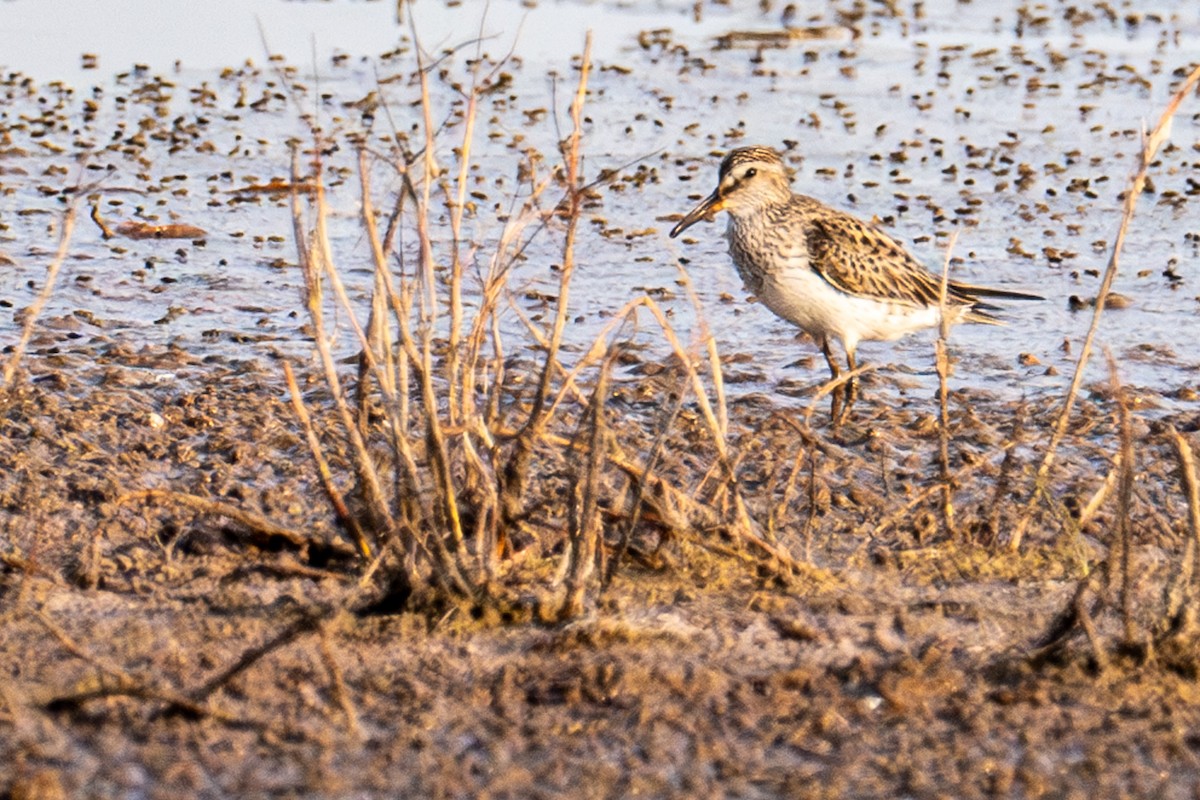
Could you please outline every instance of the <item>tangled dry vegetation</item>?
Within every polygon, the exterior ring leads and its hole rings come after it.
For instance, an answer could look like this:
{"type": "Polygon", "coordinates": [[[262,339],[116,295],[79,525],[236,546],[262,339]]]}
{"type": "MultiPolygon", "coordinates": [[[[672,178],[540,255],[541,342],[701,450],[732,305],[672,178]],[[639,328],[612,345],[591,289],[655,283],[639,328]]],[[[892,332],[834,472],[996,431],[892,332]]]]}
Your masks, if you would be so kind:
{"type": "MultiPolygon", "coordinates": [[[[1082,386],[1090,334],[1068,395],[1017,404],[950,390],[946,341],[939,341],[940,407],[923,399],[867,401],[852,424],[833,435],[820,408],[825,385],[800,413],[759,395],[726,398],[719,354],[706,331],[688,344],[650,296],[625,303],[586,353],[564,354],[581,206],[605,181],[581,173],[582,116],[590,66],[585,48],[559,164],[545,173],[526,163],[527,186],[486,259],[463,233],[476,99],[497,76],[477,71],[466,89],[461,141],[439,142],[437,100],[423,84],[425,142],[414,151],[360,152],[361,227],[374,255],[374,289],[365,308],[347,293],[329,237],[318,141],[296,150],[292,179],[294,235],[318,362],[313,370],[285,362],[287,401],[278,399],[275,376],[212,374],[204,387],[175,396],[113,368],[89,386],[40,367],[18,370],[38,309],[5,362],[3,400],[4,616],[52,637],[72,678],[20,699],[8,694],[6,721],[35,741],[30,705],[56,713],[176,716],[273,731],[273,723],[218,698],[256,668],[302,637],[313,637],[329,698],[346,730],[361,734],[369,700],[349,687],[331,640],[348,614],[361,620],[406,610],[435,626],[452,617],[466,626],[529,621],[552,626],[644,602],[662,603],[654,575],[673,574],[672,598],[736,589],[822,603],[868,593],[871,572],[901,574],[912,585],[1054,578],[1075,583],[1054,620],[1023,635],[1027,663],[1082,663],[1094,670],[1155,662],[1195,678],[1200,506],[1191,442],[1195,420],[1141,416],[1114,363],[1108,386],[1082,386]],[[159,596],[167,585],[177,601],[231,603],[232,581],[257,572],[311,584],[302,604],[259,586],[236,601],[272,621],[251,645],[235,646],[237,631],[211,632],[228,643],[167,674],[139,667],[162,632],[127,638],[113,654],[61,619],[72,612],[41,583],[159,596]],[[509,312],[509,272],[534,236],[558,236],[561,252],[553,318],[547,328],[526,320],[529,341],[516,345],[501,334],[500,316],[509,312]],[[622,344],[637,322],[657,327],[672,354],[658,364],[622,344]],[[389,164],[402,188],[388,213],[376,214],[371,166],[389,164]],[[171,472],[171,489],[128,490],[150,468],[171,472]],[[357,368],[345,368],[334,313],[353,338],[357,368]],[[405,234],[416,236],[415,264],[395,244],[405,234]],[[58,472],[64,460],[98,469],[58,472]],[[72,544],[65,555],[48,543],[59,536],[72,544]],[[311,502],[311,487],[323,493],[327,508],[311,502]],[[144,422],[161,406],[161,426],[144,422]]],[[[1195,71],[1145,142],[1093,321],[1095,333],[1142,182],[1171,117],[1200,77],[1195,71]]],[[[817,635],[790,616],[771,619],[798,642],[817,635]]],[[[71,216],[44,292],[50,292],[71,233],[71,216]]],[[[42,763],[36,747],[17,747],[20,763],[42,763]]],[[[169,355],[112,353],[124,363],[169,355]]]]}

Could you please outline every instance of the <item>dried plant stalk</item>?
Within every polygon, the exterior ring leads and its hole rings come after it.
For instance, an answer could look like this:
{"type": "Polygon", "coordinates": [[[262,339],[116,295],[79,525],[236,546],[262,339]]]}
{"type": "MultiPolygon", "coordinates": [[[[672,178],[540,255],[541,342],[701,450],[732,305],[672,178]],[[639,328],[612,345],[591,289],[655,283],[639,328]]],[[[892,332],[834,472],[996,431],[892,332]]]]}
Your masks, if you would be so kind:
{"type": "Polygon", "coordinates": [[[284,361],[283,368],[294,412],[305,431],[307,443],[318,469],[318,473],[327,496],[334,510],[340,524],[350,532],[364,558],[372,558],[370,545],[357,519],[349,510],[341,493],[337,486],[310,416],[305,405],[290,363],[284,361]]]}
{"type": "Polygon", "coordinates": [[[1110,379],[1117,402],[1121,461],[1118,483],[1118,505],[1117,534],[1115,544],[1119,557],[1114,560],[1110,547],[1109,564],[1116,563],[1120,581],[1120,604],[1125,644],[1131,647],[1135,644],[1135,634],[1132,603],[1132,546],[1131,507],[1135,469],[1135,457],[1131,417],[1128,398],[1120,382],[1116,362],[1111,353],[1106,351],[1106,356],[1110,372],[1110,379]]]}
{"type": "Polygon", "coordinates": [[[517,436],[513,451],[499,477],[502,484],[499,490],[502,513],[501,535],[517,524],[524,514],[524,491],[535,441],[544,433],[547,416],[547,402],[553,377],[558,365],[558,355],[569,312],[570,287],[575,265],[575,241],[583,197],[580,173],[580,145],[583,126],[582,113],[591,65],[591,31],[586,36],[576,91],[570,110],[573,127],[563,147],[563,153],[566,172],[566,195],[558,210],[566,219],[556,311],[536,391],[526,420],[517,436]]]}
{"type": "Polygon", "coordinates": [[[1196,613],[1195,607],[1200,571],[1200,483],[1197,479],[1195,460],[1192,447],[1186,438],[1171,426],[1169,431],[1179,465],[1180,481],[1188,506],[1188,536],[1175,573],[1165,590],[1164,616],[1166,624],[1162,626],[1161,635],[1174,631],[1186,631],[1195,624],[1196,613]]]}
{"type": "Polygon", "coordinates": [[[953,501],[953,486],[950,470],[949,446],[950,442],[948,399],[948,379],[950,367],[947,346],[950,324],[946,314],[946,297],[951,257],[958,234],[957,230],[952,233],[947,245],[939,287],[939,333],[936,343],[936,368],[938,376],[939,426],[939,463],[941,491],[941,519],[944,535],[949,538],[956,538],[953,501]]]}
{"type": "Polygon", "coordinates": [[[586,463],[582,469],[574,470],[568,517],[569,533],[565,587],[566,592],[560,615],[564,619],[576,617],[582,613],[587,582],[595,570],[597,557],[601,554],[601,529],[598,508],[599,483],[605,460],[607,431],[605,417],[605,400],[607,396],[612,359],[611,355],[600,372],[585,419],[581,423],[577,440],[581,438],[586,425],[588,438],[586,463]]]}
{"type": "Polygon", "coordinates": [[[20,336],[0,373],[0,389],[6,390],[11,387],[18,366],[32,336],[36,322],[54,290],[58,274],[65,260],[74,229],[76,216],[76,208],[72,203],[63,213],[57,250],[47,269],[43,284],[33,303],[24,310],[24,319],[20,336]]]}
{"type": "MultiPolygon", "coordinates": [[[[319,173],[315,179],[316,236],[311,245],[304,226],[299,192],[292,190],[293,229],[298,256],[305,280],[305,302],[314,331],[314,342],[323,368],[325,379],[340,416],[344,432],[354,452],[353,462],[363,497],[370,514],[370,527],[373,532],[387,533],[395,526],[385,503],[380,479],[360,429],[345,398],[324,320],[322,274],[335,273],[326,229],[327,209],[324,199],[323,181],[319,173]]],[[[293,188],[300,183],[298,153],[294,151],[292,165],[293,188]]]]}
{"type": "Polygon", "coordinates": [[[1153,130],[1143,136],[1139,164],[1126,189],[1121,219],[1097,296],[1090,325],[1081,349],[1073,377],[1054,427],[1051,439],[1037,471],[1034,485],[1024,511],[1009,541],[1009,548],[1014,551],[1019,549],[1032,518],[1035,505],[1046,490],[1048,478],[1058,448],[1067,431],[1070,415],[1082,383],[1085,368],[1090,358],[1103,311],[1118,269],[1121,251],[1150,167],[1160,146],[1168,137],[1173,119],[1184,98],[1193,91],[1200,79],[1200,65],[1193,70],[1168,103],[1153,130]]]}
{"type": "Polygon", "coordinates": [[[656,469],[666,441],[667,435],[675,421],[686,397],[686,392],[682,386],[674,394],[674,399],[662,415],[654,441],[646,456],[644,469],[634,477],[634,488],[629,515],[622,528],[619,540],[608,563],[603,579],[603,585],[607,587],[615,577],[621,562],[629,548],[633,533],[641,518],[651,476],[656,469]]]}

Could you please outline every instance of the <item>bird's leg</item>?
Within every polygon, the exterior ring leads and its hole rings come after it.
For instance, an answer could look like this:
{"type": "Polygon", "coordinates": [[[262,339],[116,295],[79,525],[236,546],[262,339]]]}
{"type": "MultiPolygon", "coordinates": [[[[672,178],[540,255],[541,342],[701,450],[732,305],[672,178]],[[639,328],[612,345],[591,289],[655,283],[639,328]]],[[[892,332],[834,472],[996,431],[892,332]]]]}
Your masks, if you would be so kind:
{"type": "MultiPolygon", "coordinates": [[[[859,382],[857,377],[851,377],[846,384],[846,398],[845,413],[848,414],[851,407],[857,399],[859,392],[859,382]]],[[[854,372],[858,367],[854,350],[849,348],[847,351],[847,361],[850,372],[854,372]]]]}
{"type": "MultiPolygon", "coordinates": [[[[832,423],[836,428],[842,420],[843,414],[842,406],[845,389],[845,385],[839,385],[832,390],[830,415],[832,423]]],[[[841,371],[834,354],[828,337],[822,335],[820,343],[821,349],[831,373],[831,380],[835,381],[840,377],[841,371]]]]}

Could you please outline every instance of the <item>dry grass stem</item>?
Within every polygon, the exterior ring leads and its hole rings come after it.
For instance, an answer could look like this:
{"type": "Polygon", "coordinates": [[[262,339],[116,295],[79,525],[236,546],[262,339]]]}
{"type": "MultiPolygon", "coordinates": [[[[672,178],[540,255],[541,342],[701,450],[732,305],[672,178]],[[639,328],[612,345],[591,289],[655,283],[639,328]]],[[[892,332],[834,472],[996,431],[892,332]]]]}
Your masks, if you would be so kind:
{"type": "Polygon", "coordinates": [[[566,592],[560,615],[562,619],[575,618],[583,612],[584,598],[588,580],[596,570],[596,560],[602,556],[600,541],[602,534],[598,508],[601,474],[606,460],[607,434],[605,404],[613,359],[610,355],[601,371],[586,414],[575,437],[577,443],[586,435],[586,460],[583,466],[572,471],[568,511],[568,535],[567,564],[565,584],[566,592]]]}
{"type": "Polygon", "coordinates": [[[1024,512],[1009,541],[1009,548],[1014,551],[1019,549],[1033,515],[1035,505],[1046,491],[1049,473],[1059,446],[1067,431],[1072,410],[1080,389],[1112,284],[1118,271],[1119,261],[1128,229],[1145,186],[1148,172],[1160,146],[1169,134],[1173,118],[1181,103],[1193,90],[1200,81],[1200,66],[1194,68],[1168,103],[1154,128],[1143,136],[1139,163],[1125,191],[1121,220],[1098,291],[1091,321],[1080,352],[1072,379],[1055,424],[1050,440],[1036,474],[1035,483],[1024,512]]]}
{"type": "Polygon", "coordinates": [[[1196,613],[1197,582],[1200,578],[1200,485],[1198,481],[1193,450],[1187,438],[1172,427],[1169,432],[1176,453],[1181,485],[1188,505],[1188,536],[1175,574],[1164,591],[1165,625],[1160,633],[1175,630],[1193,633],[1188,628],[1195,625],[1196,613]]]}
{"type": "Polygon", "coordinates": [[[629,548],[633,533],[641,519],[643,510],[646,504],[646,495],[650,477],[657,468],[667,437],[682,407],[686,394],[683,386],[673,393],[673,400],[661,416],[654,441],[644,460],[644,469],[633,476],[634,488],[629,507],[630,512],[622,528],[618,541],[608,562],[603,578],[603,586],[609,586],[616,575],[617,571],[629,548]]]}
{"type": "MultiPolygon", "coordinates": [[[[316,234],[312,243],[306,233],[299,193],[292,191],[293,230],[299,260],[305,280],[305,302],[314,331],[314,342],[329,390],[341,418],[343,431],[354,451],[353,461],[361,492],[370,515],[369,526],[373,533],[387,533],[394,529],[394,521],[386,508],[381,481],[353,412],[345,397],[324,319],[324,293],[322,287],[322,275],[334,271],[326,227],[327,209],[324,198],[324,186],[317,162],[318,174],[315,181],[316,234]]],[[[294,153],[292,164],[293,185],[300,182],[298,153],[294,153]]]]}
{"type": "Polygon", "coordinates": [[[284,360],[283,368],[293,409],[305,433],[310,452],[314,459],[322,485],[340,523],[351,535],[364,558],[371,558],[371,546],[355,515],[351,513],[340,490],[337,486],[331,469],[326,458],[317,433],[314,427],[290,364],[284,360]]]}
{"type": "Polygon", "coordinates": [[[703,343],[708,356],[710,374],[713,384],[716,407],[716,416],[719,433],[722,439],[728,437],[728,413],[720,357],[717,350],[716,341],[707,323],[700,300],[689,274],[682,264],[677,264],[681,284],[684,288],[695,311],[700,339],[703,343]]]}
{"type": "Polygon", "coordinates": [[[1118,482],[1118,499],[1116,539],[1110,547],[1109,563],[1117,566],[1120,581],[1119,592],[1121,614],[1125,646],[1132,647],[1135,643],[1135,634],[1133,618],[1131,505],[1133,494],[1135,470],[1134,438],[1128,398],[1120,381],[1116,362],[1111,352],[1106,351],[1111,383],[1117,404],[1121,461],[1118,482]],[[1117,558],[1113,557],[1112,550],[1117,551],[1117,558]]]}
{"type": "Polygon", "coordinates": [[[515,442],[513,450],[499,476],[502,520],[501,535],[506,536],[509,529],[519,525],[525,514],[523,499],[535,441],[545,432],[547,404],[553,378],[558,368],[558,355],[569,312],[570,287],[575,265],[574,248],[583,195],[580,171],[580,146],[583,126],[582,113],[591,65],[591,32],[586,37],[577,86],[570,112],[573,128],[566,141],[561,144],[565,170],[565,198],[558,208],[566,219],[556,311],[531,408],[515,442]]]}
{"type": "Polygon", "coordinates": [[[60,225],[59,241],[55,254],[48,267],[42,286],[34,300],[23,312],[23,320],[21,334],[0,372],[0,390],[5,390],[11,387],[18,366],[32,336],[34,328],[43,309],[53,293],[58,274],[65,260],[74,230],[76,217],[76,207],[72,204],[64,211],[60,225]]]}
{"type": "Polygon", "coordinates": [[[839,389],[862,375],[875,370],[877,366],[872,364],[860,365],[854,370],[840,372],[839,376],[823,383],[819,386],[805,408],[803,418],[805,427],[812,431],[811,420],[822,400],[839,389]]]}
{"type": "Polygon", "coordinates": [[[1117,485],[1120,476],[1123,472],[1122,464],[1123,460],[1119,452],[1113,459],[1113,465],[1107,473],[1101,484],[1095,491],[1081,510],[1078,519],[1078,527],[1082,529],[1091,521],[1107,501],[1112,491],[1117,485]]]}
{"type": "Polygon", "coordinates": [[[948,400],[948,380],[950,368],[947,346],[950,324],[946,314],[946,297],[951,259],[958,233],[955,229],[947,245],[939,287],[939,331],[936,343],[936,368],[938,377],[939,433],[939,468],[942,491],[941,518],[944,536],[952,539],[957,537],[954,520],[953,487],[950,472],[950,457],[949,452],[950,436],[948,400]]]}

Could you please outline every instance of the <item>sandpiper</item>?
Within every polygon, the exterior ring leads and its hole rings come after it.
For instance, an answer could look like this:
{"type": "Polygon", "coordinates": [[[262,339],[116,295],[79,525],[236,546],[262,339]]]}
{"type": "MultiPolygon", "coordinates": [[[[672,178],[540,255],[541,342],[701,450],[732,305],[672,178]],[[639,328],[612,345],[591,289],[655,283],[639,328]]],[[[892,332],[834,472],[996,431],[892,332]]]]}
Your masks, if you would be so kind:
{"type": "MultiPolygon", "coordinates": [[[[734,149],[721,161],[717,188],[676,224],[669,234],[673,238],[698,221],[726,210],[730,216],[727,232],[730,255],[748,291],[775,313],[817,339],[835,381],[841,374],[830,340],[841,341],[851,373],[857,368],[855,354],[859,341],[890,340],[940,323],[943,306],[949,323],[968,322],[1003,324],[988,312],[996,309],[979,298],[1042,300],[1031,294],[948,281],[944,304],[939,303],[941,279],[921,265],[905,248],[880,229],[808,196],[792,193],[788,171],[778,153],[769,147],[753,146],[734,149]]],[[[831,415],[835,424],[841,423],[857,394],[852,378],[833,391],[831,415]]]]}

